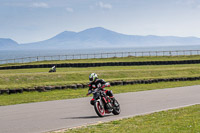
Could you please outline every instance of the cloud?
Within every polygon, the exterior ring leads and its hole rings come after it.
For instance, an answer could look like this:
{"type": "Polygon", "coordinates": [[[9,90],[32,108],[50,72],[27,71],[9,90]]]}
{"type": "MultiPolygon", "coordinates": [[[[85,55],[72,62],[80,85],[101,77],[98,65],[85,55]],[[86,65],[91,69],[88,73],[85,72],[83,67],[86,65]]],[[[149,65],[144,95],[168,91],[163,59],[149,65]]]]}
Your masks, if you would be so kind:
{"type": "Polygon", "coordinates": [[[28,2],[30,1],[22,2],[18,2],[14,1],[16,2],[7,2],[3,3],[4,6],[13,7],[20,7],[31,8],[29,7],[34,8],[49,8],[50,7],[47,3],[43,2],[28,2]]]}
{"type": "Polygon", "coordinates": [[[112,9],[112,5],[111,4],[107,4],[100,1],[100,2],[96,4],[101,8],[108,9],[112,9]]]}
{"type": "Polygon", "coordinates": [[[74,12],[73,8],[71,8],[67,7],[66,9],[67,11],[72,13],[73,12],[74,12]]]}
{"type": "Polygon", "coordinates": [[[38,3],[33,3],[32,2],[31,7],[38,8],[49,8],[49,5],[47,3],[41,2],[36,2],[38,3]]]}
{"type": "Polygon", "coordinates": [[[193,8],[200,8],[200,0],[181,0],[177,1],[177,4],[181,4],[189,6],[193,8]]]}

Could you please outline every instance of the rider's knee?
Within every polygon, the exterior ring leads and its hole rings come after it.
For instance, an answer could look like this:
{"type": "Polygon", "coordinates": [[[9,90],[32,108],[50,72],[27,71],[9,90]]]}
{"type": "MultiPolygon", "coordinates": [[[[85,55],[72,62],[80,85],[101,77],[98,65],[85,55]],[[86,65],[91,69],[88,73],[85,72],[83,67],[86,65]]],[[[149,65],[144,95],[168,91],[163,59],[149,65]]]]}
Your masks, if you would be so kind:
{"type": "Polygon", "coordinates": [[[107,91],[106,93],[109,97],[113,97],[113,95],[112,91],[107,91]]]}

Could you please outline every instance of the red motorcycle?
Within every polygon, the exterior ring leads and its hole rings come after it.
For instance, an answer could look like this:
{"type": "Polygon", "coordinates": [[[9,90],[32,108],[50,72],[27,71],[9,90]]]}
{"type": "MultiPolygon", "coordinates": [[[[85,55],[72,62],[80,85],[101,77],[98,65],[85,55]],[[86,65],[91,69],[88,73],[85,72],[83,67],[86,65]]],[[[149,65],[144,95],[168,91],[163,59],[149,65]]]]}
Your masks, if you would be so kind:
{"type": "Polygon", "coordinates": [[[98,88],[94,90],[93,90],[92,94],[93,92],[94,104],[94,108],[96,112],[99,117],[103,117],[107,112],[107,114],[112,113],[115,115],[119,115],[121,110],[120,109],[120,105],[116,99],[114,100],[113,100],[108,96],[106,94],[101,88],[98,88]]]}

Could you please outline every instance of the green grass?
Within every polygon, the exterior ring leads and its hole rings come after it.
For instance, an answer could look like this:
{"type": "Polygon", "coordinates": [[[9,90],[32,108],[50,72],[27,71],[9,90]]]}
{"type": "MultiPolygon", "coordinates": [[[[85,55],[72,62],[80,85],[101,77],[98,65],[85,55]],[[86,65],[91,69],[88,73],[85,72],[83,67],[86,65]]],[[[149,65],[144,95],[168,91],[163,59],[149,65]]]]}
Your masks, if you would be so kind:
{"type": "Polygon", "coordinates": [[[95,59],[83,59],[67,60],[63,60],[47,61],[32,62],[28,63],[20,63],[4,64],[0,65],[0,67],[6,66],[21,65],[30,65],[47,64],[53,64],[70,63],[91,63],[112,62],[132,62],[149,61],[166,61],[183,60],[198,60],[200,59],[200,55],[189,55],[187,56],[156,56],[146,57],[148,56],[140,57],[134,57],[132,56],[128,57],[112,58],[95,59]]]}
{"type": "Polygon", "coordinates": [[[103,123],[97,125],[93,125],[76,129],[71,129],[65,132],[66,133],[103,133],[101,132],[108,133],[199,133],[200,131],[200,105],[193,105],[193,106],[176,109],[165,111],[158,112],[154,113],[130,118],[119,120],[103,123]]]}
{"type": "Polygon", "coordinates": [[[87,83],[89,74],[93,72],[98,73],[99,77],[107,81],[111,81],[122,80],[126,81],[131,80],[148,79],[163,78],[186,77],[193,77],[200,76],[200,64],[186,64],[184,65],[162,65],[158,66],[154,65],[150,66],[111,66],[103,67],[81,68],[58,68],[56,73],[48,73],[48,69],[44,68],[30,69],[26,69],[4,70],[0,70],[0,89],[7,89],[20,88],[25,87],[23,88],[39,86],[54,85],[64,85],[78,83],[87,83]]]}
{"type": "MultiPolygon", "coordinates": [[[[4,95],[0,95],[0,106],[7,105],[19,104],[24,103],[38,102],[45,101],[57,100],[66,99],[78,98],[82,97],[86,97],[86,96],[88,89],[79,89],[75,90],[71,89],[66,89],[68,90],[57,90],[45,92],[27,92],[20,94],[13,94],[9,95],[5,94],[4,95]]],[[[187,81],[183,82],[164,82],[149,84],[139,84],[135,85],[119,86],[115,86],[108,88],[106,88],[112,90],[114,94],[120,93],[131,92],[142,91],[158,89],[170,88],[183,86],[200,85],[200,81],[187,81]]]]}

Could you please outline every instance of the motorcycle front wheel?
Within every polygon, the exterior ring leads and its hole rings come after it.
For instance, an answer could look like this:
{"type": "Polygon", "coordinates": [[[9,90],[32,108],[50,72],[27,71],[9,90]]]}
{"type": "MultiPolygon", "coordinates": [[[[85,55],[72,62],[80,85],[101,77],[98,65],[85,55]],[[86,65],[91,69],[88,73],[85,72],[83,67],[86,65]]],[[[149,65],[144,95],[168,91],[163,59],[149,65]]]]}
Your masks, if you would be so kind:
{"type": "Polygon", "coordinates": [[[96,101],[94,105],[94,108],[96,112],[99,117],[103,117],[105,114],[105,110],[103,106],[103,105],[100,104],[100,101],[96,101]]]}

